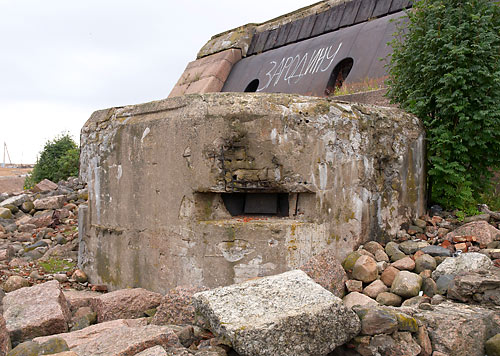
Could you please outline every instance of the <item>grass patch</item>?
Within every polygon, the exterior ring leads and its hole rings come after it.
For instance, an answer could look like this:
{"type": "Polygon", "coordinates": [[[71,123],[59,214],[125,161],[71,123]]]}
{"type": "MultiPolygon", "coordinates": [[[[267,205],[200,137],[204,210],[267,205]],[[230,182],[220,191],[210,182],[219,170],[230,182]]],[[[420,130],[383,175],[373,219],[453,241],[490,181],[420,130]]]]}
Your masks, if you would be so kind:
{"type": "Polygon", "coordinates": [[[336,89],[333,96],[339,96],[348,95],[365,92],[376,90],[383,89],[387,87],[385,84],[385,80],[387,76],[380,78],[365,78],[362,82],[352,83],[344,83],[341,87],[336,89]]]}
{"type": "Polygon", "coordinates": [[[76,267],[76,263],[72,262],[62,259],[51,258],[46,261],[39,261],[39,266],[42,268],[45,273],[58,273],[70,271],[76,267]]]}

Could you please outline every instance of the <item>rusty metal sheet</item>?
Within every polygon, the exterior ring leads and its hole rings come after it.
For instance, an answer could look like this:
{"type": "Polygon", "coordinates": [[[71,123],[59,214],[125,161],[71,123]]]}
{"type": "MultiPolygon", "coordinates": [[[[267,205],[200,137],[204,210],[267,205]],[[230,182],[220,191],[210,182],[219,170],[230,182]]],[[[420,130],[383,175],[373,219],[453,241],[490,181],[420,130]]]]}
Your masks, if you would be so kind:
{"type": "Polygon", "coordinates": [[[305,17],[303,20],[303,26],[302,24],[301,30],[298,37],[298,40],[303,40],[311,37],[312,30],[313,30],[317,16],[316,14],[305,17]]]}
{"type": "Polygon", "coordinates": [[[291,23],[291,28],[288,36],[286,42],[288,44],[296,42],[300,33],[302,25],[303,25],[303,18],[302,20],[298,20],[291,23]]]}
{"type": "Polygon", "coordinates": [[[264,31],[260,33],[255,46],[254,51],[256,53],[260,53],[262,52],[267,41],[267,39],[269,35],[269,31],[264,31]]]}
{"type": "Polygon", "coordinates": [[[278,34],[275,46],[278,47],[285,45],[286,43],[287,38],[291,28],[292,24],[291,22],[290,22],[286,24],[280,27],[279,26],[278,34]]]}
{"type": "Polygon", "coordinates": [[[377,0],[364,0],[361,4],[354,22],[356,24],[366,21],[372,17],[372,14],[377,0]]]}
{"type": "Polygon", "coordinates": [[[340,28],[353,25],[362,2],[361,0],[353,0],[351,1],[346,3],[343,16],[339,26],[340,28]]]}
{"type": "Polygon", "coordinates": [[[327,23],[325,27],[325,32],[335,31],[339,28],[341,20],[342,19],[345,8],[345,3],[342,3],[342,4],[332,8],[328,11],[326,11],[330,14],[327,23]]]}
{"type": "Polygon", "coordinates": [[[255,47],[257,42],[260,35],[260,33],[254,33],[254,34],[252,37],[252,38],[251,42],[247,51],[247,56],[249,56],[255,54],[255,47]]]}
{"type": "Polygon", "coordinates": [[[263,51],[266,51],[275,47],[275,45],[277,38],[278,33],[278,29],[274,29],[269,32],[269,34],[266,43],[265,43],[263,51]]]}
{"type": "Polygon", "coordinates": [[[408,0],[393,0],[389,11],[391,13],[403,10],[404,9],[406,9],[412,6],[412,1],[408,0]]]}
{"type": "Polygon", "coordinates": [[[317,15],[317,19],[316,20],[312,31],[311,36],[315,36],[323,34],[325,31],[326,24],[327,24],[330,13],[329,14],[328,10],[317,15]]]}
{"type": "Polygon", "coordinates": [[[388,14],[392,3],[392,0],[377,0],[376,5],[372,14],[373,17],[379,17],[388,14]]]}
{"type": "Polygon", "coordinates": [[[382,63],[377,59],[389,49],[385,44],[389,42],[394,31],[394,23],[390,23],[392,19],[401,17],[402,13],[394,14],[332,32],[245,58],[235,64],[222,90],[226,92],[230,91],[243,92],[249,83],[255,79],[259,80],[258,92],[271,92],[294,93],[306,95],[324,96],[326,87],[335,66],[342,60],[346,58],[353,58],[354,63],[351,72],[344,83],[361,81],[367,78],[378,78],[385,77],[386,73],[382,63]]]}

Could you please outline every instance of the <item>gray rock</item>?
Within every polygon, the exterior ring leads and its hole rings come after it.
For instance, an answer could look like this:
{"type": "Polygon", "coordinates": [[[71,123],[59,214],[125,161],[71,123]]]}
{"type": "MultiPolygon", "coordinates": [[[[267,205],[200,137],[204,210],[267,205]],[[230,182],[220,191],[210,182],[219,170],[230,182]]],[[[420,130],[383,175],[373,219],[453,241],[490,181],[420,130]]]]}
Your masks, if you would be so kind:
{"type": "Polygon", "coordinates": [[[427,296],[431,298],[438,293],[437,290],[437,285],[435,281],[431,278],[424,278],[423,280],[422,289],[423,293],[427,296]]]}
{"type": "Polygon", "coordinates": [[[446,295],[447,291],[455,276],[450,274],[446,274],[439,276],[439,277],[436,281],[437,293],[441,295],[446,295]]]}
{"type": "Polygon", "coordinates": [[[446,274],[456,275],[481,269],[489,269],[493,267],[493,262],[486,256],[482,254],[478,253],[470,252],[472,253],[464,253],[456,257],[451,257],[447,258],[433,271],[432,276],[436,281],[441,275],[446,274]]]}
{"type": "Polygon", "coordinates": [[[394,262],[407,256],[399,249],[399,245],[392,241],[388,243],[387,242],[385,249],[386,254],[389,256],[391,261],[394,262]]]}
{"type": "Polygon", "coordinates": [[[416,273],[420,273],[425,270],[430,270],[432,271],[436,269],[437,265],[437,264],[436,260],[432,256],[428,254],[425,254],[415,259],[415,271],[416,273]]]}
{"type": "Polygon", "coordinates": [[[414,254],[417,251],[430,245],[427,242],[423,241],[408,240],[403,242],[399,244],[399,249],[403,252],[408,255],[414,254]]]}
{"type": "Polygon", "coordinates": [[[430,255],[434,257],[436,256],[451,257],[452,254],[451,251],[441,246],[434,245],[430,245],[421,249],[421,251],[425,254],[426,254],[430,255]]]}
{"type": "Polygon", "coordinates": [[[359,305],[363,306],[370,305],[375,306],[379,304],[373,299],[364,294],[357,292],[352,292],[348,294],[343,298],[343,303],[344,303],[346,307],[351,308],[354,306],[359,305]]]}
{"type": "Polygon", "coordinates": [[[446,298],[439,294],[435,294],[431,299],[431,305],[438,305],[446,301],[446,298]]]}
{"type": "Polygon", "coordinates": [[[377,296],[376,301],[381,305],[388,306],[392,306],[396,307],[400,306],[402,302],[402,298],[399,296],[393,293],[387,292],[382,292],[377,296]]]}
{"type": "Polygon", "coordinates": [[[6,205],[10,205],[10,204],[14,205],[18,207],[22,205],[24,202],[29,200],[29,196],[26,194],[20,194],[22,195],[13,196],[9,198],[4,200],[5,201],[0,202],[0,207],[4,207],[6,205]]]}
{"type": "Polygon", "coordinates": [[[203,316],[213,332],[229,341],[238,353],[250,356],[267,355],[283,356],[304,355],[326,355],[355,336],[360,331],[360,322],[356,314],[344,305],[341,300],[310,279],[304,272],[298,270],[263,278],[195,294],[194,304],[198,313],[203,316]]]}
{"type": "Polygon", "coordinates": [[[414,273],[406,271],[400,271],[396,276],[392,284],[391,288],[391,292],[405,298],[410,298],[418,295],[422,284],[422,277],[414,273]]]}
{"type": "Polygon", "coordinates": [[[496,268],[490,270],[464,273],[456,276],[449,285],[447,293],[448,298],[470,303],[475,302],[488,304],[492,304],[500,306],[500,269],[496,268]]]}
{"type": "Polygon", "coordinates": [[[23,288],[17,290],[9,293],[3,298],[4,312],[4,316],[11,338],[12,342],[19,342],[39,336],[49,335],[64,332],[68,330],[67,322],[69,321],[71,316],[69,311],[67,302],[57,281],[50,281],[45,283],[31,287],[23,288]]]}

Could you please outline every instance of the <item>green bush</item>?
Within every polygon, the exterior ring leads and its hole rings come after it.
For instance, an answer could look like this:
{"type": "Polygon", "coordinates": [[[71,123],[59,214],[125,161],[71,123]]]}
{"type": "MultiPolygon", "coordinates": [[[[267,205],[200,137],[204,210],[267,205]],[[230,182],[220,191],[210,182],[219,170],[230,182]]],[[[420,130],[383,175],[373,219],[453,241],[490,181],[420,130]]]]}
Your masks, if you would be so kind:
{"type": "Polygon", "coordinates": [[[431,193],[431,200],[448,208],[455,208],[466,211],[474,210],[475,204],[481,200],[481,195],[490,194],[492,173],[500,168],[500,7],[489,0],[421,0],[416,3],[391,43],[393,52],[389,65],[388,96],[403,108],[422,119],[427,132],[428,186],[431,193]]]}
{"type": "Polygon", "coordinates": [[[43,179],[48,179],[54,182],[66,179],[71,176],[77,176],[79,169],[79,148],[72,138],[67,134],[63,134],[46,143],[31,173],[25,180],[25,188],[30,188],[43,179]]]}

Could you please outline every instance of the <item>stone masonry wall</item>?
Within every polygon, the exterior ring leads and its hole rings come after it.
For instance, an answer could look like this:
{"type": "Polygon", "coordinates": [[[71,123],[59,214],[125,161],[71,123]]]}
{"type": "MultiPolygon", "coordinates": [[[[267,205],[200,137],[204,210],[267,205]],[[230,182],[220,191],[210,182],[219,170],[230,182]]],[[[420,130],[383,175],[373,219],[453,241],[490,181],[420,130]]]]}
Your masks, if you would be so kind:
{"type": "Polygon", "coordinates": [[[214,92],[220,92],[234,64],[242,58],[240,49],[228,49],[221,52],[190,62],[187,66],[184,72],[169,95],[169,97],[181,96],[187,94],[198,94],[214,92]]]}
{"type": "Polygon", "coordinates": [[[394,235],[403,221],[424,214],[424,132],[418,119],[397,109],[350,104],[323,99],[281,94],[218,93],[186,96],[137,105],[96,111],[81,130],[81,177],[89,186],[89,208],[84,214],[80,246],[80,263],[93,283],[106,283],[113,288],[142,287],[161,292],[183,284],[213,286],[226,285],[257,276],[276,274],[299,266],[327,247],[333,248],[340,260],[365,240],[382,240],[394,235]],[[221,193],[288,193],[289,216],[232,217],[223,203],[221,193]]]}

